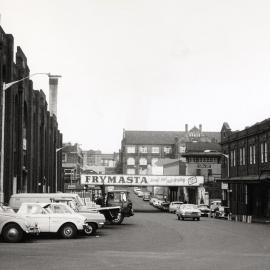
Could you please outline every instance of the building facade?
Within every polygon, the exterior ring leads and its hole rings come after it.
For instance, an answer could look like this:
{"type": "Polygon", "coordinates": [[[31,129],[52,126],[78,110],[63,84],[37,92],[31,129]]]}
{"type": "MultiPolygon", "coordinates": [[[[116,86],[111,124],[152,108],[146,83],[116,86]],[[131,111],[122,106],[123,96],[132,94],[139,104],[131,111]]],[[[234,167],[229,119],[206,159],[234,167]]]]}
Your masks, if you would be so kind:
{"type": "Polygon", "coordinates": [[[81,173],[83,169],[83,154],[82,150],[79,145],[80,144],[74,143],[76,144],[67,143],[63,143],[62,154],[62,171],[65,184],[74,185],[78,184],[80,183],[80,179],[81,173]]]}
{"type": "Polygon", "coordinates": [[[124,130],[121,146],[120,157],[121,166],[123,174],[138,174],[140,175],[147,174],[158,160],[167,158],[178,159],[185,161],[185,159],[182,155],[186,152],[186,144],[193,141],[202,142],[213,142],[217,143],[220,142],[220,132],[206,132],[202,130],[202,125],[199,125],[199,128],[195,127],[189,130],[187,124],[185,127],[185,131],[128,131],[124,130]]]}
{"type": "MultiPolygon", "coordinates": [[[[56,149],[62,146],[62,135],[58,129],[58,125],[56,117],[52,117],[47,109],[46,95],[41,91],[34,90],[32,81],[28,78],[19,82],[8,88],[5,92],[5,122],[4,137],[0,140],[4,139],[4,176],[3,185],[4,201],[8,202],[10,196],[15,193],[24,192],[55,192],[57,186],[59,190],[63,190],[63,184],[61,178],[61,159],[57,159],[56,149]],[[56,185],[56,178],[58,182],[56,185]]],[[[1,120],[3,102],[2,98],[3,90],[3,83],[13,82],[28,77],[30,73],[27,63],[27,59],[20,47],[17,47],[15,59],[15,63],[13,62],[14,44],[13,36],[5,33],[0,26],[0,73],[1,95],[1,120]]],[[[1,122],[1,131],[2,129],[2,120],[1,122]]]]}
{"type": "Polygon", "coordinates": [[[270,129],[270,120],[267,119],[243,130],[233,132],[227,123],[224,123],[221,132],[221,144],[223,153],[228,157],[222,165],[222,179],[223,197],[230,209],[233,215],[249,215],[255,217],[270,218],[270,161],[269,157],[270,129]]]}
{"type": "Polygon", "coordinates": [[[119,154],[117,153],[112,153],[106,154],[108,153],[103,153],[99,150],[89,150],[87,151],[83,151],[83,168],[88,171],[91,170],[96,173],[99,174],[115,174],[116,172],[116,167],[118,163],[119,159],[119,154]]]}

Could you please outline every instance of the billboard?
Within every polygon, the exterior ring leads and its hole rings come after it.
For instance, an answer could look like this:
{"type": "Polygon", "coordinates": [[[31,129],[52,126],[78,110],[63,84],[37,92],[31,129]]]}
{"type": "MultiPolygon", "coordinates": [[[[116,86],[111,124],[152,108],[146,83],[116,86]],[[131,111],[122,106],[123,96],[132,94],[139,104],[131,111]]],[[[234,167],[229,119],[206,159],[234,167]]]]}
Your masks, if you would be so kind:
{"type": "Polygon", "coordinates": [[[142,175],[103,175],[95,174],[97,175],[92,174],[86,175],[88,174],[81,174],[81,185],[107,185],[111,186],[115,185],[119,186],[123,185],[124,186],[198,186],[204,183],[204,176],[164,176],[142,175]]]}

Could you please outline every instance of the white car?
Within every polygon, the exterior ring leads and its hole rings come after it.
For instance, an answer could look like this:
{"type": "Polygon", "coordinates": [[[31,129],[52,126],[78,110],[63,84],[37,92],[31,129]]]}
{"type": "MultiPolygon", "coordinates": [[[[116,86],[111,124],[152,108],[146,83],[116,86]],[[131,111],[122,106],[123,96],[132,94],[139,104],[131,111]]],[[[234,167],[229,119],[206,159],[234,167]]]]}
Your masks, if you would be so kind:
{"type": "Polygon", "coordinates": [[[29,234],[37,234],[39,233],[39,229],[37,224],[32,222],[26,218],[22,216],[17,215],[10,207],[8,207],[0,205],[0,236],[1,234],[4,240],[4,241],[13,243],[22,241],[24,235],[29,234]]]}
{"type": "Polygon", "coordinates": [[[169,206],[169,212],[171,213],[175,213],[178,207],[180,207],[181,203],[182,204],[184,203],[180,201],[172,201],[169,206]]]}
{"type": "Polygon", "coordinates": [[[83,231],[88,229],[88,226],[86,222],[86,218],[81,215],[74,212],[70,207],[65,204],[57,203],[23,203],[18,211],[18,215],[24,216],[33,221],[39,223],[40,233],[58,233],[63,237],[61,238],[69,239],[73,238],[77,235],[78,231],[83,231]]]}
{"type": "Polygon", "coordinates": [[[197,219],[199,222],[201,215],[201,211],[199,210],[197,205],[191,204],[182,204],[178,209],[177,207],[176,213],[178,220],[182,219],[183,220],[186,218],[190,218],[194,220],[197,219]]]}

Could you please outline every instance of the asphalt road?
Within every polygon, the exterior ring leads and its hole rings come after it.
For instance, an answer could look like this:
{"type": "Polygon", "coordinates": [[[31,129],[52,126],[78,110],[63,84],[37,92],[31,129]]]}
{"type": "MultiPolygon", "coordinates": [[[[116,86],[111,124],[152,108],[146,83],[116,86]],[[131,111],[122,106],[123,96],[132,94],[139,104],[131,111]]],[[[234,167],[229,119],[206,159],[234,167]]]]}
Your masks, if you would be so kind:
{"type": "Polygon", "coordinates": [[[141,208],[144,212],[136,212],[135,216],[125,219],[123,224],[119,226],[108,225],[95,236],[89,237],[82,236],[72,240],[64,240],[53,237],[43,236],[17,244],[11,244],[0,242],[0,270],[21,269],[33,270],[72,269],[88,269],[97,270],[115,269],[119,270],[123,269],[138,270],[180,269],[189,270],[193,269],[206,270],[216,269],[220,270],[237,269],[264,270],[270,270],[270,225],[240,223],[203,217],[200,221],[178,221],[175,214],[146,211],[146,208],[151,210],[147,202],[136,199],[137,211],[141,208]]]}

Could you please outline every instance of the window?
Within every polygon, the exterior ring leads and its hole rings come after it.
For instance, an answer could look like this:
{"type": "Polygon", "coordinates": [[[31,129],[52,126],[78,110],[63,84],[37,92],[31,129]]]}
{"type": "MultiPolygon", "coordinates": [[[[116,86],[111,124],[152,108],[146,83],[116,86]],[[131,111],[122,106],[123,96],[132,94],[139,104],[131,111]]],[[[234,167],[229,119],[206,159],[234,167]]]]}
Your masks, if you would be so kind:
{"type": "Polygon", "coordinates": [[[212,176],[212,169],[208,169],[208,176],[212,176]]]}
{"type": "Polygon", "coordinates": [[[199,176],[201,175],[201,169],[196,169],[196,175],[199,176]]]}
{"type": "Polygon", "coordinates": [[[152,153],[159,153],[159,149],[160,151],[159,147],[152,147],[152,153]]]}
{"type": "Polygon", "coordinates": [[[128,168],[127,170],[127,174],[130,175],[134,175],[135,173],[135,169],[131,168],[128,168]]]}
{"type": "Polygon", "coordinates": [[[135,153],[135,146],[127,146],[127,153],[135,153]]]}
{"type": "Polygon", "coordinates": [[[185,153],[186,149],[186,146],[185,145],[181,145],[180,147],[179,145],[179,153],[185,153]]]}
{"type": "Polygon", "coordinates": [[[262,143],[261,144],[261,148],[260,146],[261,150],[261,163],[268,162],[268,147],[266,142],[262,143]]]}
{"type": "Polygon", "coordinates": [[[127,160],[127,165],[135,165],[135,159],[131,157],[130,156],[127,160]]]}
{"type": "Polygon", "coordinates": [[[140,158],[139,163],[141,165],[147,165],[147,159],[145,158],[140,158]]]}
{"type": "Polygon", "coordinates": [[[255,151],[256,151],[255,145],[250,145],[249,150],[249,163],[251,164],[255,164],[256,162],[256,155],[255,151]]]}
{"type": "Polygon", "coordinates": [[[147,153],[147,147],[145,146],[140,146],[139,148],[139,152],[142,153],[147,153]]]}
{"type": "Polygon", "coordinates": [[[245,147],[243,147],[239,149],[239,165],[245,165],[245,147]]]}
{"type": "Polygon", "coordinates": [[[170,154],[172,152],[172,148],[169,146],[165,146],[164,149],[163,149],[165,154],[170,154]]]}
{"type": "Polygon", "coordinates": [[[236,151],[234,150],[233,149],[230,153],[230,166],[232,167],[236,166],[236,151]]]}

